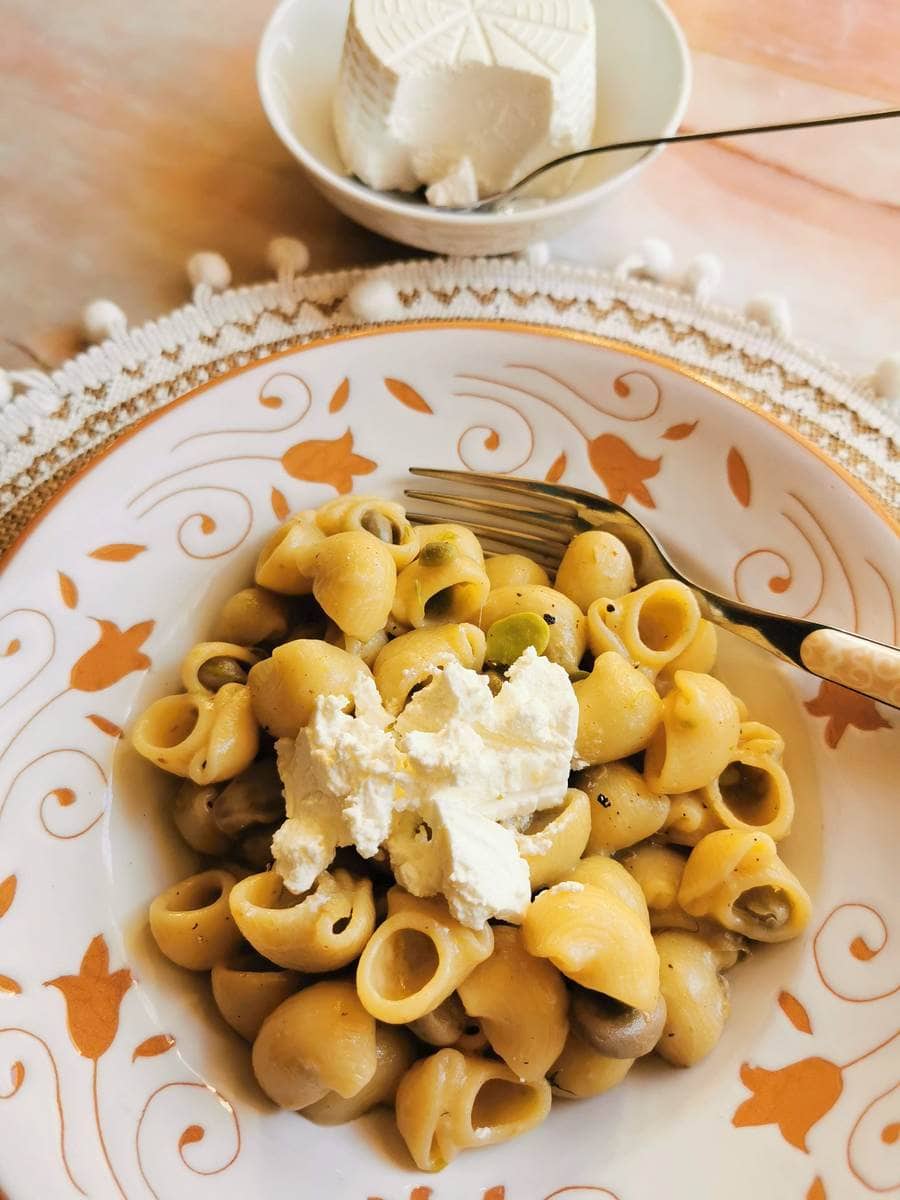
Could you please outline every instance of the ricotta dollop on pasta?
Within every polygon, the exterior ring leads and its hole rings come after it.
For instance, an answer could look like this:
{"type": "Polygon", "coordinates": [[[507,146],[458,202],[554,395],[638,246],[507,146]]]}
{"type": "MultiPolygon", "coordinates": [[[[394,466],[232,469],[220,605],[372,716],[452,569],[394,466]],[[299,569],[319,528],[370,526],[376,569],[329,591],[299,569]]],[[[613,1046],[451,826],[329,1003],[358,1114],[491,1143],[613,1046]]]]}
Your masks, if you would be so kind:
{"type": "Polygon", "coordinates": [[[319,696],[312,718],[295,739],[280,739],[276,746],[288,817],[272,840],[276,868],[290,891],[303,894],[331,863],[338,847],[353,846],[364,859],[386,850],[397,881],[414,896],[444,895],[454,917],[471,928],[481,928],[490,917],[519,922],[531,898],[528,867],[520,855],[515,835],[535,813],[558,806],[566,792],[578,723],[578,703],[565,670],[529,648],[513,665],[496,697],[486,677],[452,662],[413,697],[395,720],[384,709],[374,682],[363,677],[351,696],[319,696]]]}

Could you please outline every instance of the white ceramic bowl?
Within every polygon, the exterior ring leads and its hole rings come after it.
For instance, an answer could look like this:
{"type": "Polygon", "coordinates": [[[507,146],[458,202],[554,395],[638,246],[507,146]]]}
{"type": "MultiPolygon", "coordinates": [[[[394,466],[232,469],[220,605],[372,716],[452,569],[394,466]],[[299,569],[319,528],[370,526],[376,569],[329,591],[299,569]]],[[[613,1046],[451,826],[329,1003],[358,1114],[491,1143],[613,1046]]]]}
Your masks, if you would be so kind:
{"type": "MultiPolygon", "coordinates": [[[[319,190],[341,211],[363,225],[389,238],[431,251],[456,255],[479,255],[511,252],[558,234],[586,216],[590,209],[642,169],[659,150],[642,158],[639,150],[588,159],[569,192],[535,210],[500,214],[456,214],[405,201],[372,190],[346,175],[332,130],[332,102],[337,79],[350,0],[283,0],[270,20],[262,38],[257,65],[259,91],[266,114],[280,139],[296,158],[319,190]]],[[[595,0],[598,35],[598,113],[593,140],[596,145],[675,132],[687,104],[691,75],[690,57],[682,32],[662,0],[595,0]]]]}

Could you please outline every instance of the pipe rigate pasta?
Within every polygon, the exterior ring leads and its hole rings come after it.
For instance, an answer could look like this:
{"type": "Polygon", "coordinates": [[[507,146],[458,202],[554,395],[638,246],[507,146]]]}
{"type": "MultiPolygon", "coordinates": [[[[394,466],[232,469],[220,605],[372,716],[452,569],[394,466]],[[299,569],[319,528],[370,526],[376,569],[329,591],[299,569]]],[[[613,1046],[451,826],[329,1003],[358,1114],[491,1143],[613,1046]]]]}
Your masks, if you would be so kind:
{"type": "Polygon", "coordinates": [[[531,956],[525,948],[521,931],[511,926],[498,926],[494,933],[494,948],[491,956],[475,968],[459,985],[459,995],[468,1015],[477,1017],[492,1049],[520,1079],[529,1082],[541,1080],[562,1051],[568,1032],[568,995],[560,972],[548,960],[531,956]]]}
{"type": "Polygon", "coordinates": [[[394,561],[396,567],[399,571],[415,558],[419,550],[419,537],[407,519],[403,505],[372,496],[350,497],[337,498],[317,511],[317,524],[327,536],[342,532],[366,532],[385,545],[394,561]]]}
{"type": "Polygon", "coordinates": [[[328,536],[339,532],[346,531],[347,527],[344,523],[346,515],[353,506],[368,503],[377,500],[376,496],[348,494],[350,495],[340,495],[321,505],[313,511],[313,518],[317,526],[324,535],[328,536]]]}
{"type": "Polygon", "coordinates": [[[659,793],[684,793],[703,787],[719,775],[730,760],[738,744],[740,721],[736,703],[728,689],[712,676],[682,670],[675,674],[673,686],[662,702],[662,719],[647,747],[644,764],[644,777],[651,789],[659,793]]]}
{"type": "Polygon", "coordinates": [[[418,541],[419,553],[420,557],[428,546],[445,545],[450,544],[460,554],[484,566],[485,560],[484,552],[476,535],[464,525],[453,523],[435,523],[416,527],[415,531],[418,541]]]}
{"type": "Polygon", "coordinates": [[[132,730],[131,739],[132,745],[141,755],[169,773],[188,778],[191,763],[206,744],[212,724],[212,700],[204,695],[180,694],[161,698],[151,704],[139,717],[132,730]]]}
{"type": "Polygon", "coordinates": [[[399,1084],[396,1100],[397,1125],[417,1166],[422,1171],[439,1171],[455,1158],[461,1150],[500,1143],[533,1128],[545,1119],[549,1111],[551,1099],[550,1087],[544,1079],[529,1083],[519,1080],[505,1065],[486,1059],[469,1057],[453,1049],[443,1049],[414,1065],[399,1084]]]}
{"type": "Polygon", "coordinates": [[[280,780],[273,757],[260,758],[238,776],[225,785],[218,793],[213,804],[212,813],[217,827],[230,838],[237,838],[252,826],[267,826],[284,817],[285,807],[280,780]]]}
{"type": "Polygon", "coordinates": [[[699,673],[710,673],[716,662],[718,651],[718,637],[715,625],[705,619],[701,619],[693,638],[683,651],[668,663],[660,674],[666,681],[673,677],[676,670],[682,669],[699,673]]]}
{"type": "Polygon", "coordinates": [[[274,737],[294,737],[312,716],[316,700],[321,695],[346,695],[350,707],[354,690],[361,679],[373,677],[361,659],[323,641],[300,638],[276,648],[271,657],[260,662],[251,670],[248,685],[256,717],[263,729],[274,737]]]}
{"type": "Polygon", "coordinates": [[[616,761],[587,768],[574,776],[574,783],[588,795],[590,802],[591,829],[586,848],[588,854],[615,853],[650,837],[661,829],[669,812],[669,799],[651,791],[638,771],[628,763],[616,761]]]}
{"type": "Polygon", "coordinates": [[[391,611],[397,580],[396,567],[392,555],[383,542],[364,531],[339,533],[326,537],[313,551],[307,567],[312,580],[313,596],[324,612],[345,634],[365,642],[384,628],[391,611]]]}
{"type": "Polygon", "coordinates": [[[647,1012],[624,1006],[600,993],[575,986],[572,994],[571,1017],[572,1025],[593,1050],[604,1056],[616,1059],[634,1060],[651,1052],[655,1047],[661,1035],[666,1018],[666,1002],[661,994],[653,1011],[647,1012]]]}
{"type": "MultiPolygon", "coordinates": [[[[792,788],[787,773],[773,754],[754,752],[740,743],[738,749],[718,777],[711,781],[700,793],[714,815],[719,826],[740,830],[758,830],[778,841],[789,835],[793,821],[795,806],[792,788]]],[[[761,738],[752,744],[759,746],[765,744],[761,738]]]]}
{"type": "Polygon", "coordinates": [[[212,707],[212,719],[206,744],[194,757],[188,768],[189,777],[196,783],[218,783],[234,778],[247,768],[253,762],[259,747],[259,730],[252,708],[249,689],[244,685],[229,683],[221,687],[208,701],[212,707]]]}
{"type": "Polygon", "coordinates": [[[182,662],[181,673],[182,686],[188,693],[214,694],[226,683],[246,684],[249,671],[258,660],[258,655],[241,645],[225,642],[200,642],[193,647],[182,662]]]}
{"type": "Polygon", "coordinates": [[[316,524],[314,512],[304,511],[293,516],[281,526],[269,537],[261,550],[257,560],[254,576],[255,584],[273,592],[285,595],[309,595],[312,590],[312,580],[307,570],[314,552],[325,536],[316,524]]]}
{"type": "Polygon", "coordinates": [[[250,951],[239,951],[232,956],[213,965],[211,972],[212,996],[225,1022],[249,1043],[255,1039],[264,1020],[285,1000],[300,988],[301,976],[293,971],[275,968],[271,963],[250,951]]]}
{"type": "Polygon", "coordinates": [[[321,874],[311,892],[299,897],[285,890],[280,876],[274,871],[248,876],[233,887],[230,900],[232,914],[244,938],[262,955],[280,966],[311,973],[336,970],[356,960],[371,936],[376,921],[371,880],[358,878],[341,868],[321,874]]]}
{"type": "Polygon", "coordinates": [[[535,584],[527,585],[509,585],[492,589],[485,602],[478,621],[483,630],[487,630],[496,621],[519,612],[531,612],[543,617],[551,629],[545,655],[550,661],[558,663],[571,675],[578,671],[587,647],[585,616],[572,600],[553,588],[535,584]]]}
{"type": "Polygon", "coordinates": [[[659,671],[688,648],[696,635],[701,617],[698,603],[691,589],[678,581],[666,579],[654,581],[615,599],[604,597],[595,601],[591,607],[591,623],[602,622],[620,639],[633,663],[654,672],[659,671]]]}
{"type": "Polygon", "coordinates": [[[290,602],[283,596],[258,586],[252,586],[241,590],[230,597],[214,622],[213,639],[248,647],[280,642],[287,636],[291,619],[290,602]]]}
{"type": "Polygon", "coordinates": [[[640,886],[651,914],[657,911],[665,911],[677,902],[677,897],[687,859],[685,854],[673,848],[654,841],[633,848],[621,855],[620,862],[640,886]]]}
{"type": "Polygon", "coordinates": [[[485,568],[492,590],[507,586],[521,586],[534,584],[548,586],[550,582],[547,572],[538,564],[522,554],[503,554],[490,557],[485,562],[485,568]]]}
{"type": "Polygon", "coordinates": [[[678,894],[687,859],[685,854],[672,846],[650,842],[625,851],[621,857],[621,864],[632,876],[641,888],[647,903],[652,929],[680,928],[695,931],[699,928],[699,921],[685,912],[678,903],[678,894]]]}
{"type": "Polygon", "coordinates": [[[590,804],[584,792],[570,787],[559,806],[536,813],[522,832],[515,835],[520,855],[528,865],[532,892],[562,880],[578,861],[586,846],[591,827],[590,804]]]}
{"type": "Polygon", "coordinates": [[[332,980],[316,983],[284,1001],[266,1018],[253,1044],[252,1066],[260,1087],[277,1105],[301,1111],[333,1092],[344,1099],[356,1096],[374,1076],[377,1067],[376,1024],[360,1003],[351,981],[332,980]]]}
{"type": "Polygon", "coordinates": [[[224,684],[215,694],[204,692],[186,693],[162,698],[151,704],[137,720],[130,739],[136,751],[166,771],[201,784],[221,782],[237,775],[253,761],[259,746],[259,730],[251,705],[249,688],[236,683],[224,684]]]}
{"type": "Polygon", "coordinates": [[[413,691],[428,682],[451,661],[479,672],[484,664],[485,635],[475,624],[462,623],[413,630],[390,641],[377,656],[373,665],[373,674],[385,707],[393,716],[399,714],[413,691]]]}
{"type": "Polygon", "coordinates": [[[447,525],[430,527],[418,531],[420,550],[418,557],[399,573],[391,614],[396,621],[407,627],[419,628],[476,621],[490,590],[482,553],[474,535],[458,526],[447,525]]]}
{"type": "Polygon", "coordinates": [[[393,1105],[400,1081],[415,1061],[416,1051],[414,1040],[405,1029],[376,1024],[376,1067],[371,1079],[353,1096],[345,1098],[335,1091],[329,1091],[320,1099],[303,1109],[303,1116],[319,1125],[338,1125],[354,1120],[378,1105],[393,1105]]]}
{"type": "Polygon", "coordinates": [[[778,856],[776,842],[766,833],[726,829],[710,834],[695,847],[687,861],[677,899],[685,911],[696,917],[712,917],[724,927],[758,941],[777,942],[795,937],[806,927],[812,909],[809,896],[796,877],[778,856]]]}
{"type": "Polygon", "coordinates": [[[364,641],[346,634],[333,622],[329,622],[325,632],[324,640],[329,644],[333,645],[358,658],[371,669],[379,653],[390,641],[386,630],[380,630],[371,637],[364,641]]]}
{"type": "Polygon", "coordinates": [[[487,924],[481,932],[466,928],[453,918],[443,899],[419,899],[394,886],[388,894],[388,917],[375,931],[362,953],[357,970],[357,987],[361,1001],[372,1015],[389,1024],[401,1024],[416,1020],[437,1008],[458,986],[476,966],[491,955],[494,942],[493,928],[487,924]]]}
{"type": "Polygon", "coordinates": [[[764,723],[749,720],[744,717],[740,726],[738,747],[740,751],[756,755],[761,755],[773,758],[777,762],[781,762],[785,746],[783,737],[776,731],[764,723]]]}
{"type": "Polygon", "coordinates": [[[477,1018],[470,1016],[462,1033],[452,1047],[467,1055],[491,1053],[491,1047],[481,1022],[477,1018]]]}
{"type": "Polygon", "coordinates": [[[587,884],[565,882],[538,894],[526,912],[522,925],[525,947],[531,955],[548,958],[564,975],[583,986],[602,992],[632,1007],[648,1011],[655,1006],[659,992],[659,967],[648,924],[610,889],[587,884]]]}
{"type": "Polygon", "coordinates": [[[597,1096],[618,1085],[625,1077],[633,1064],[633,1059],[608,1057],[602,1054],[590,1044],[579,1029],[572,1026],[563,1051],[548,1075],[554,1094],[562,1098],[575,1099],[597,1096]]]}
{"type": "Polygon", "coordinates": [[[186,779],[176,794],[173,809],[173,820],[184,841],[199,853],[212,856],[224,856],[232,844],[231,840],[216,824],[213,813],[214,804],[219,790],[213,785],[200,786],[186,779]]]}
{"type": "Polygon", "coordinates": [[[153,900],[149,910],[150,930],[161,952],[174,963],[189,970],[207,970],[233,953],[240,944],[241,936],[229,909],[229,895],[236,882],[234,875],[220,868],[214,868],[192,876],[171,886],[153,900]]]}
{"type": "Polygon", "coordinates": [[[574,601],[582,611],[586,612],[594,601],[603,598],[614,600],[631,592],[635,585],[634,571],[631,557],[624,543],[614,535],[604,531],[588,531],[575,536],[566,549],[556,575],[555,587],[574,601]]]}
{"type": "Polygon", "coordinates": [[[579,762],[588,765],[607,763],[634,754],[648,745],[659,725],[663,714],[663,702],[649,679],[615,652],[609,651],[596,658],[590,676],[575,683],[574,688],[579,707],[579,722],[575,748],[579,762]]]}
{"type": "Polygon", "coordinates": [[[660,959],[661,990],[666,1004],[666,1020],[656,1049],[661,1056],[674,1065],[684,1067],[693,1065],[709,1054],[721,1037],[730,1006],[728,983],[720,973],[721,963],[717,952],[697,935],[682,930],[668,930],[654,935],[660,959]]]}
{"type": "Polygon", "coordinates": [[[649,928],[649,915],[647,903],[640,885],[621,863],[605,855],[599,854],[583,857],[566,877],[567,881],[589,885],[610,891],[649,928]]]}
{"type": "Polygon", "coordinates": [[[695,792],[690,792],[672,796],[669,802],[669,809],[662,833],[667,840],[677,845],[693,847],[709,833],[725,827],[709,797],[710,791],[708,786],[695,792]]]}
{"type": "Polygon", "coordinates": [[[408,1023],[408,1026],[417,1038],[429,1045],[443,1048],[456,1045],[463,1036],[469,1019],[457,992],[453,994],[443,1001],[431,1012],[408,1023]]]}

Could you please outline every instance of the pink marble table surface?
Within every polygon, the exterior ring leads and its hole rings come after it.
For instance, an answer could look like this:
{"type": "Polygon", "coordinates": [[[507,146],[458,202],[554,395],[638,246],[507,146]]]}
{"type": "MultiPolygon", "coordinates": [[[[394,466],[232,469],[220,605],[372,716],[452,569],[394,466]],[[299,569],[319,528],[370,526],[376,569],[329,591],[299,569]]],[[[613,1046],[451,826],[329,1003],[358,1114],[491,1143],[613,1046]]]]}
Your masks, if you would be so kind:
{"type": "MultiPolygon", "coordinates": [[[[156,0],[151,4],[123,4],[118,0],[0,0],[0,366],[53,365],[78,346],[77,317],[85,302],[102,295],[118,301],[133,322],[148,318],[185,300],[184,260],[198,248],[224,252],[239,284],[263,277],[265,244],[274,234],[289,233],[308,241],[316,269],[380,262],[410,253],[352,224],[319,197],[269,129],[257,99],[254,78],[255,47],[274,0],[156,0]]],[[[714,251],[726,265],[718,297],[737,306],[759,292],[779,292],[790,300],[796,334],[854,371],[865,372],[900,344],[900,122],[670,149],[640,179],[553,246],[554,255],[602,265],[613,264],[648,234],[668,240],[681,264],[700,251],[714,251]]],[[[891,0],[671,0],[693,50],[696,86],[685,125],[694,128],[811,116],[900,103],[900,4],[891,0]]]]}

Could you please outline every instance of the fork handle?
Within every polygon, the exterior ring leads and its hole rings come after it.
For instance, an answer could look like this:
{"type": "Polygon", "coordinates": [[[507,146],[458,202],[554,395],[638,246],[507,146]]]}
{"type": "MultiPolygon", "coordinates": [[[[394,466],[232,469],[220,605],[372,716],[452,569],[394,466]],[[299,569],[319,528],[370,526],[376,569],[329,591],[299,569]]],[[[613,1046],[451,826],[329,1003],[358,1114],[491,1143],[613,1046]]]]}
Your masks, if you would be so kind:
{"type": "Polygon", "coordinates": [[[803,619],[770,613],[717,594],[681,578],[693,587],[705,616],[721,627],[807,670],[815,675],[900,710],[900,649],[850,632],[803,619]]]}
{"type": "Polygon", "coordinates": [[[803,666],[820,677],[852,689],[900,709],[900,650],[844,631],[820,627],[806,636],[800,644],[799,653],[803,666]]]}
{"type": "Polygon", "coordinates": [[[705,615],[721,627],[790,661],[819,677],[855,691],[872,699],[900,709],[900,649],[842,630],[801,619],[773,614],[725,598],[694,585],[695,593],[705,601],[705,615]]]}

